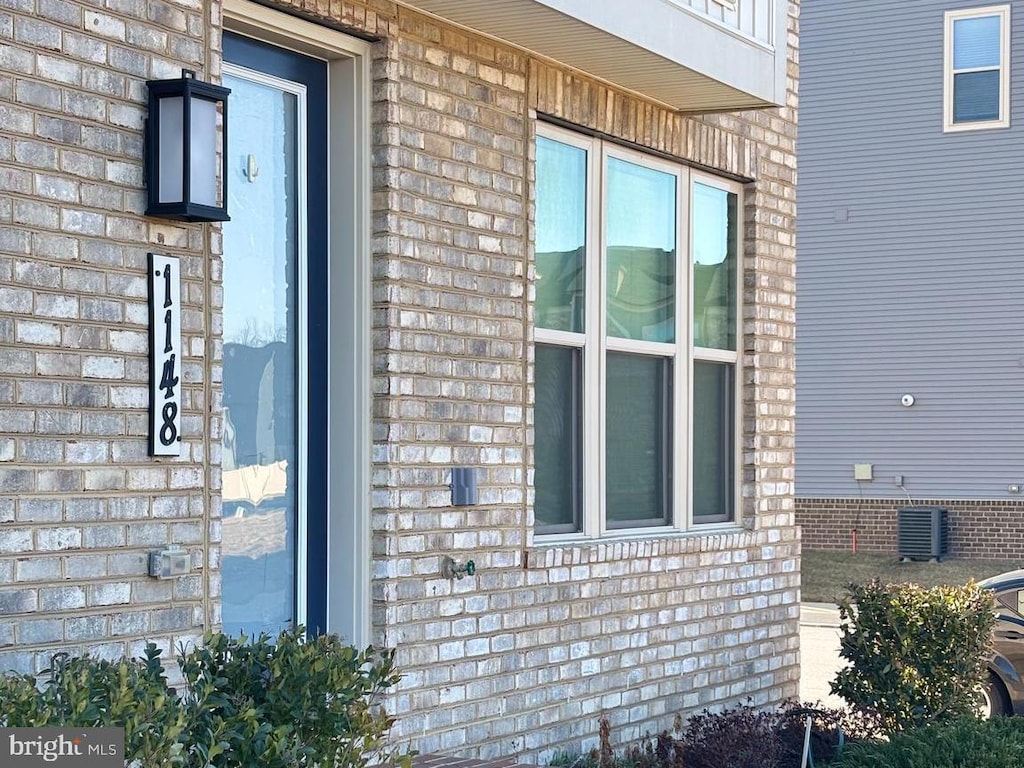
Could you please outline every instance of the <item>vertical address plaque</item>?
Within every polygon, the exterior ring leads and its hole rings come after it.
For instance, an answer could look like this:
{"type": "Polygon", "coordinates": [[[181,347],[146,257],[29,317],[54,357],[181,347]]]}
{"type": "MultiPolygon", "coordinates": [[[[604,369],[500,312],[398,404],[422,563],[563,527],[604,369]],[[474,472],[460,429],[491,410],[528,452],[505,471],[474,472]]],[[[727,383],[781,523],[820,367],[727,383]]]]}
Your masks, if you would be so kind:
{"type": "Polygon", "coordinates": [[[150,336],[150,456],[179,456],[181,440],[180,428],[181,412],[179,379],[181,354],[179,257],[149,253],[150,336]]]}

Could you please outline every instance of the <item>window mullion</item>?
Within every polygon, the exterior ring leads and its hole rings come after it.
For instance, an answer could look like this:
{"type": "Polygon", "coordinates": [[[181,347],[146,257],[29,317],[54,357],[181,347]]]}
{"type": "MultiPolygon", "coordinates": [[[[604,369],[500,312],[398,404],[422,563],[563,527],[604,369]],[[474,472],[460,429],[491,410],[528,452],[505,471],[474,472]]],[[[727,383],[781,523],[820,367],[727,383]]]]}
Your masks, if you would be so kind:
{"type": "Polygon", "coordinates": [[[584,499],[583,532],[589,537],[599,537],[604,533],[605,435],[604,411],[605,401],[603,381],[605,361],[604,339],[606,323],[603,297],[605,280],[603,219],[604,179],[604,151],[600,141],[595,140],[588,151],[587,198],[587,246],[586,309],[587,317],[586,332],[587,344],[584,356],[585,403],[584,444],[584,499]]]}
{"type": "Polygon", "coordinates": [[[968,68],[959,68],[961,69],[954,68],[952,71],[954,75],[963,74],[978,73],[994,71],[1001,71],[1002,67],[1001,65],[994,65],[996,66],[991,66],[968,68]]]}
{"type": "Polygon", "coordinates": [[[689,195],[691,175],[687,168],[680,172],[678,183],[677,238],[677,285],[676,336],[677,344],[674,371],[673,434],[674,438],[673,513],[672,525],[678,529],[690,528],[691,486],[690,458],[692,449],[691,413],[692,409],[692,328],[693,298],[691,272],[690,234],[691,230],[689,195]]]}
{"type": "Polygon", "coordinates": [[[535,328],[534,333],[534,339],[536,343],[540,343],[563,346],[582,348],[586,347],[586,334],[567,331],[562,331],[539,328],[535,328]]]}

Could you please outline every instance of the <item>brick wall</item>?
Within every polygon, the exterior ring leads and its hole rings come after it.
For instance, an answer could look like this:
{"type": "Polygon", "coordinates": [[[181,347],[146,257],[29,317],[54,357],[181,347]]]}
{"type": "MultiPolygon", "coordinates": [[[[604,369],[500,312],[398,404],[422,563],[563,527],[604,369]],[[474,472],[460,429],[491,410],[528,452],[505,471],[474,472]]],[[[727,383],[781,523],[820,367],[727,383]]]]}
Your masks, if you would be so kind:
{"type": "MultiPolygon", "coordinates": [[[[673,714],[747,699],[764,705],[797,694],[798,532],[793,523],[794,260],[797,2],[790,3],[790,95],[786,109],[687,118],[569,70],[387,2],[280,3],[307,16],[374,37],[373,102],[373,640],[396,647],[405,678],[390,707],[400,718],[394,735],[418,748],[487,756],[585,748],[596,741],[596,716],[607,713],[622,740],[669,726],[673,714]],[[743,527],[723,533],[546,547],[531,536],[532,366],[532,143],[538,111],[746,180],[744,264],[743,527]],[[480,505],[468,509],[449,506],[448,473],[451,466],[480,466],[480,505]],[[478,576],[451,582],[438,574],[443,554],[477,562],[478,576]]],[[[219,614],[219,227],[157,223],[142,216],[141,138],[146,78],[176,76],[182,65],[218,75],[220,4],[200,14],[194,3],[120,4],[112,11],[56,0],[15,0],[0,11],[0,481],[0,627],[0,666],[37,670],[58,647],[118,655],[150,637],[167,646],[215,624],[219,614]],[[182,256],[185,444],[181,461],[147,458],[146,251],[182,256]],[[145,552],[171,540],[192,548],[196,569],[190,577],[158,583],[145,576],[145,552]]]]}
{"type": "Polygon", "coordinates": [[[377,105],[388,124],[377,156],[392,158],[394,172],[377,175],[380,230],[375,256],[375,457],[375,627],[381,640],[397,648],[407,676],[392,709],[402,714],[396,733],[424,749],[488,756],[586,748],[596,742],[596,717],[607,713],[621,740],[669,726],[674,714],[743,700],[766,704],[797,693],[798,539],[792,526],[795,110],[688,119],[521,52],[399,10],[399,40],[383,42],[376,89],[395,98],[377,105]],[[717,536],[551,547],[532,541],[530,500],[532,253],[529,236],[534,113],[542,113],[724,172],[748,177],[746,218],[744,512],[750,530],[717,536]],[[449,507],[447,463],[483,467],[480,506],[466,510],[449,507]],[[439,577],[439,557],[445,554],[477,562],[477,577],[452,583],[439,577]]]}
{"type": "Polygon", "coordinates": [[[804,548],[816,550],[848,550],[852,548],[853,530],[857,530],[857,545],[859,551],[897,555],[897,512],[900,507],[922,505],[944,507],[949,511],[949,554],[958,557],[1012,561],[1024,558],[1024,502],[1006,502],[975,500],[916,499],[912,502],[889,499],[847,499],[797,498],[796,503],[796,522],[802,529],[804,548]]]}
{"type": "Polygon", "coordinates": [[[211,315],[205,300],[212,288],[211,249],[206,229],[143,218],[142,129],[146,78],[176,76],[184,64],[204,74],[209,63],[207,7],[190,2],[122,3],[110,9],[53,0],[14,0],[0,9],[0,523],[0,667],[29,671],[42,669],[57,648],[113,656],[136,651],[145,637],[167,648],[200,632],[216,588],[202,568],[216,506],[205,480],[211,470],[209,432],[205,418],[213,395],[208,367],[211,315]],[[151,248],[181,256],[182,343],[189,352],[182,369],[183,443],[180,460],[155,460],[148,457],[148,320],[146,258],[151,248]],[[174,541],[193,549],[196,572],[179,580],[158,582],[146,577],[146,551],[174,541]]]}

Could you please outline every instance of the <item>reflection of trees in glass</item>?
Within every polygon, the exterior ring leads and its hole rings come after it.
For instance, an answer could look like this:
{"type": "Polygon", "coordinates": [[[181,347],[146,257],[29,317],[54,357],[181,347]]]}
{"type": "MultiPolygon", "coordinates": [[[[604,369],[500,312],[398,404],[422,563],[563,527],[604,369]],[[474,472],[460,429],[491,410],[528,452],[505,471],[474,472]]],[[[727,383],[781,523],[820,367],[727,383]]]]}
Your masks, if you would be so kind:
{"type": "Polygon", "coordinates": [[[605,207],[607,335],[623,338],[670,343],[675,341],[676,223],[676,175],[615,158],[609,158],[607,165],[607,198],[605,207]]]}
{"type": "Polygon", "coordinates": [[[260,322],[256,318],[250,317],[244,320],[241,325],[230,337],[226,335],[224,339],[224,344],[235,344],[248,347],[257,348],[262,347],[274,342],[280,342],[287,343],[289,339],[287,326],[275,326],[269,322],[260,322]]]}
{"type": "Polygon", "coordinates": [[[542,328],[575,332],[584,332],[584,268],[586,233],[586,172],[587,154],[585,150],[539,136],[537,142],[536,249],[537,325],[542,328]]]}
{"type": "Polygon", "coordinates": [[[738,262],[737,244],[737,196],[733,193],[698,183],[694,185],[693,204],[693,249],[694,345],[700,347],[731,350],[736,349],[736,286],[738,262]]]}
{"type": "Polygon", "coordinates": [[[623,338],[664,342],[674,342],[675,304],[675,252],[653,248],[617,246],[607,248],[607,303],[608,335],[623,338]]]}
{"type": "Polygon", "coordinates": [[[734,320],[735,316],[733,296],[735,292],[731,287],[735,283],[731,262],[714,265],[695,264],[693,273],[695,314],[694,323],[694,346],[722,349],[734,349],[734,320]]]}
{"type": "Polygon", "coordinates": [[[583,332],[584,326],[584,245],[574,250],[568,251],[536,253],[537,281],[536,321],[538,326],[549,329],[583,332]]]}

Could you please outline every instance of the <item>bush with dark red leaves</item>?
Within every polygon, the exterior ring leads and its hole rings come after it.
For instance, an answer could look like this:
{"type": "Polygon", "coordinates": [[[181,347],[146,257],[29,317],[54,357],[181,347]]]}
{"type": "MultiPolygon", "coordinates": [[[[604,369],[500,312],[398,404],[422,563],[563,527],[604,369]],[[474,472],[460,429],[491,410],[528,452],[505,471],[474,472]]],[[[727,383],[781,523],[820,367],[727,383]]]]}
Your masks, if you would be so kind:
{"type": "Polygon", "coordinates": [[[774,710],[759,710],[745,703],[719,711],[705,710],[684,722],[678,717],[674,729],[643,740],[616,753],[612,743],[611,724],[605,716],[599,722],[600,745],[588,755],[574,759],[562,753],[552,764],[580,768],[800,768],[806,732],[807,717],[811,718],[811,755],[814,765],[820,766],[835,758],[851,738],[860,739],[866,735],[863,726],[842,710],[820,708],[789,702],[774,710]]]}

